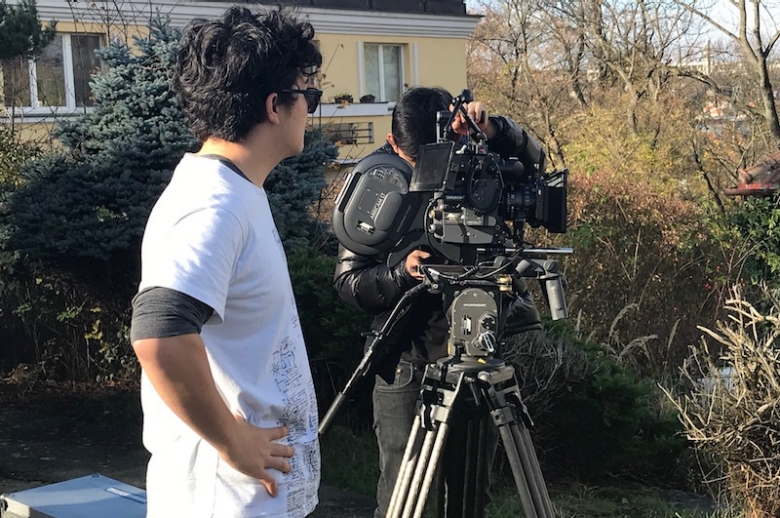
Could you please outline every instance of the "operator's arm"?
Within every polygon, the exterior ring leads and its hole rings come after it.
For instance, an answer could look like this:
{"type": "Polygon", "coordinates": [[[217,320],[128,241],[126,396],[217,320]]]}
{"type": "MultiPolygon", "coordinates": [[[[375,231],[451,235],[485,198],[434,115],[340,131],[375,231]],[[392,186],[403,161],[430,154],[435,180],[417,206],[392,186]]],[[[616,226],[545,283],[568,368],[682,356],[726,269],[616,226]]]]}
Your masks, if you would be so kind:
{"type": "MultiPolygon", "coordinates": [[[[513,121],[503,116],[487,116],[487,112],[483,103],[475,101],[465,105],[467,113],[480,129],[486,134],[488,149],[504,158],[518,158],[523,165],[526,171],[534,171],[537,167],[540,172],[545,172],[545,161],[546,157],[540,144],[523,129],[513,121]]],[[[452,126],[453,134],[464,136],[472,131],[460,111],[455,117],[452,126]]]]}
{"type": "Polygon", "coordinates": [[[372,257],[356,254],[340,246],[334,278],[334,285],[343,300],[352,306],[367,313],[376,314],[391,310],[408,290],[419,283],[407,269],[407,261],[402,261],[393,267],[389,267],[378,257],[372,257]]]}

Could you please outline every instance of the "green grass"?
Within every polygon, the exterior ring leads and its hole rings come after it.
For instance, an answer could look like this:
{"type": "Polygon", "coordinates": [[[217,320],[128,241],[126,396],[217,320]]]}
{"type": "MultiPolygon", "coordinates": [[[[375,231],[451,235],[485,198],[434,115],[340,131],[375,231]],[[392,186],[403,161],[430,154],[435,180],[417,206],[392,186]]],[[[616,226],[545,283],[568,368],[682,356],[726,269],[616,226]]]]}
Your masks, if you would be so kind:
{"type": "MultiPolygon", "coordinates": [[[[644,486],[632,485],[597,487],[581,484],[553,485],[550,490],[557,518],[744,518],[741,514],[733,512],[720,513],[696,511],[697,497],[681,492],[672,492],[644,486]]],[[[356,435],[344,427],[333,426],[322,439],[322,483],[374,498],[378,476],[378,454],[374,436],[370,429],[356,435]]],[[[492,499],[489,509],[489,518],[519,518],[523,516],[522,506],[511,473],[495,475],[500,478],[491,491],[492,499]]],[[[433,516],[429,511],[426,516],[433,516]]]]}
{"type": "Polygon", "coordinates": [[[332,426],[322,438],[321,443],[322,465],[322,483],[328,485],[372,497],[376,497],[376,484],[379,476],[378,461],[378,450],[373,432],[369,430],[356,435],[346,428],[338,426],[332,426]]]}

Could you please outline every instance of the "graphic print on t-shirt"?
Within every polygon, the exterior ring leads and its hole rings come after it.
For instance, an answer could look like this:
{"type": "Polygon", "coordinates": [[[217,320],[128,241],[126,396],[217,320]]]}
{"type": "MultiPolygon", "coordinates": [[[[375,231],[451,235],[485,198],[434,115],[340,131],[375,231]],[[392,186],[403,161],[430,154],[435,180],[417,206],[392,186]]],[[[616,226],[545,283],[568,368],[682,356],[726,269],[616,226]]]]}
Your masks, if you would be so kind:
{"type": "MultiPolygon", "coordinates": [[[[296,341],[287,335],[273,354],[272,365],[272,373],[276,384],[283,397],[283,411],[279,424],[288,427],[288,442],[296,445],[295,455],[290,459],[291,471],[285,475],[288,487],[293,489],[287,495],[287,508],[291,510],[305,506],[312,496],[306,492],[306,482],[318,473],[321,465],[317,440],[307,441],[308,432],[316,429],[316,420],[312,421],[311,414],[317,415],[311,409],[316,409],[316,398],[310,376],[302,376],[296,361],[295,347],[296,341]]],[[[293,326],[290,331],[297,332],[298,340],[302,340],[299,326],[293,326]]],[[[297,322],[297,314],[293,319],[297,322]]]]}

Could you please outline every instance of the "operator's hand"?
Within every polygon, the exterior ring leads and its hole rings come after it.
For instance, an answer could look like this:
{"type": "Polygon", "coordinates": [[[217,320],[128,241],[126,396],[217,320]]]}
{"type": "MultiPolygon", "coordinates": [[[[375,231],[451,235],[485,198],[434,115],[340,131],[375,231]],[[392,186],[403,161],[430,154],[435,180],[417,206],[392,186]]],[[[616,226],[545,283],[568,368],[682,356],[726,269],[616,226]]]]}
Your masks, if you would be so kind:
{"type": "MultiPolygon", "coordinates": [[[[477,125],[485,134],[488,139],[494,138],[497,129],[491,124],[488,113],[483,103],[478,101],[474,101],[464,105],[469,116],[474,120],[477,125]]],[[[453,121],[452,126],[453,131],[458,134],[464,136],[469,134],[470,129],[462,113],[459,111],[456,115],[453,121]]],[[[450,105],[450,110],[455,107],[450,105]]]]}
{"type": "Polygon", "coordinates": [[[414,250],[405,258],[405,268],[407,273],[414,278],[418,280],[422,280],[423,276],[419,270],[419,267],[423,260],[429,258],[431,254],[421,250],[414,250]]]}
{"type": "Polygon", "coordinates": [[[291,470],[291,464],[285,459],[292,457],[294,451],[292,447],[286,445],[273,442],[286,436],[289,430],[284,426],[272,428],[260,428],[247,423],[243,417],[235,416],[237,427],[235,431],[234,439],[229,447],[219,453],[220,457],[231,466],[243,474],[259,480],[265,487],[269,494],[273,497],[278,496],[278,486],[276,480],[266,469],[272,468],[286,473],[291,470]]]}

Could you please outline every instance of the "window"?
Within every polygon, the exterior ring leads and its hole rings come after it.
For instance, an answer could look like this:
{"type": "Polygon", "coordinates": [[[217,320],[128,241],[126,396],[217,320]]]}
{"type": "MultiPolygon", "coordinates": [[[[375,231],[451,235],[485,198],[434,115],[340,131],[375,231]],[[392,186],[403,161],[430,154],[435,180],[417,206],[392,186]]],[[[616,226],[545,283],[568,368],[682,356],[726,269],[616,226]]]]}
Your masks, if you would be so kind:
{"type": "Polygon", "coordinates": [[[94,51],[100,47],[101,36],[97,35],[73,34],[58,34],[50,45],[33,59],[14,58],[0,62],[2,70],[2,91],[5,106],[28,111],[47,112],[54,108],[73,110],[94,105],[89,84],[90,76],[100,70],[101,64],[94,51]]]}
{"type": "Polygon", "coordinates": [[[393,102],[398,100],[402,92],[403,80],[403,54],[401,45],[375,44],[364,44],[363,50],[364,56],[366,93],[374,95],[376,100],[380,102],[393,102]]]}

